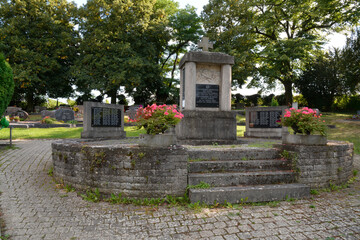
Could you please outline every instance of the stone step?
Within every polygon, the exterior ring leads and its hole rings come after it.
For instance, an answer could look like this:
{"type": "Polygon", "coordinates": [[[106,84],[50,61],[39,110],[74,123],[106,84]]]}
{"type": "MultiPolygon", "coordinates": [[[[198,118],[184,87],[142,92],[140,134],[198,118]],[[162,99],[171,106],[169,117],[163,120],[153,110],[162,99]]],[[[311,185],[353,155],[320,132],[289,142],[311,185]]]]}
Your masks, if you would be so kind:
{"type": "Polygon", "coordinates": [[[207,204],[221,203],[228,202],[233,204],[247,202],[258,202],[279,201],[284,200],[288,198],[293,198],[297,199],[309,196],[310,191],[310,187],[306,185],[302,184],[276,184],[272,185],[241,186],[221,187],[215,187],[207,189],[189,189],[189,196],[192,203],[199,202],[203,202],[207,204]]]}
{"type": "Polygon", "coordinates": [[[218,172],[239,172],[258,171],[281,170],[290,170],[291,166],[287,160],[276,159],[274,160],[237,160],[215,161],[211,160],[205,161],[196,161],[188,163],[189,168],[189,173],[195,173],[218,172]]]}
{"type": "Polygon", "coordinates": [[[249,148],[243,149],[227,147],[229,148],[211,148],[211,151],[205,147],[203,148],[189,148],[188,151],[190,161],[213,160],[225,161],[228,160],[257,160],[276,159],[280,158],[280,150],[271,148],[272,149],[256,148],[249,148]]]}
{"type": "Polygon", "coordinates": [[[197,185],[203,182],[210,184],[211,187],[227,186],[246,185],[272,184],[283,183],[291,183],[295,181],[295,174],[291,171],[271,171],[249,172],[235,172],[213,173],[188,173],[188,185],[197,185]]]}

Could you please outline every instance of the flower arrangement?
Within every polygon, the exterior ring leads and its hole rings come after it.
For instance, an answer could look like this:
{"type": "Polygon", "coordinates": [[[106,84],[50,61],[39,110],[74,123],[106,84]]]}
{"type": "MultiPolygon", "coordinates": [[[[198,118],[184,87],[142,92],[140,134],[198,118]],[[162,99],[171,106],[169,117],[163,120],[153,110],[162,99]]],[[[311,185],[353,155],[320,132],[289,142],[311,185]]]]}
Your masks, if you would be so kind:
{"type": "Polygon", "coordinates": [[[292,108],[284,110],[286,111],[285,115],[277,122],[283,126],[289,127],[293,128],[294,134],[299,133],[308,135],[313,134],[317,132],[326,137],[326,130],[325,121],[321,119],[322,114],[317,115],[315,110],[305,107],[299,109],[292,108]]]}
{"type": "Polygon", "coordinates": [[[11,118],[10,116],[10,121],[15,122],[19,122],[20,121],[20,117],[18,116],[12,116],[11,118]]]}
{"type": "Polygon", "coordinates": [[[52,124],[56,122],[56,119],[52,118],[49,116],[45,116],[41,121],[42,124],[52,124]]]}
{"type": "Polygon", "coordinates": [[[143,107],[138,108],[137,113],[136,111],[135,119],[130,119],[129,122],[136,122],[139,129],[143,127],[146,129],[147,134],[156,135],[154,134],[164,133],[167,129],[175,126],[183,118],[183,114],[177,111],[176,105],[160,105],[152,104],[151,106],[143,107]]]}

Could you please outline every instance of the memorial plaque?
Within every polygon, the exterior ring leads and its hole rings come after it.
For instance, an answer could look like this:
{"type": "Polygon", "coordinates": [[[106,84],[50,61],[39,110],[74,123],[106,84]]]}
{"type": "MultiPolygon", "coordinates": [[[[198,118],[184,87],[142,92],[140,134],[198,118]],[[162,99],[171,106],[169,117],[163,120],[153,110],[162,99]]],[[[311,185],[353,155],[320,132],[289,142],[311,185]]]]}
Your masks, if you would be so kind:
{"type": "Polygon", "coordinates": [[[219,106],[219,85],[200,84],[196,84],[196,107],[213,108],[218,108],[219,106]]]}
{"type": "Polygon", "coordinates": [[[254,123],[252,127],[257,128],[281,128],[281,125],[276,122],[276,121],[280,119],[282,112],[283,111],[255,111],[257,112],[252,112],[254,113],[249,116],[251,116],[250,123],[254,123]]]}
{"type": "Polygon", "coordinates": [[[96,107],[92,107],[91,110],[91,126],[94,127],[121,127],[121,110],[119,109],[110,108],[96,107]]]}

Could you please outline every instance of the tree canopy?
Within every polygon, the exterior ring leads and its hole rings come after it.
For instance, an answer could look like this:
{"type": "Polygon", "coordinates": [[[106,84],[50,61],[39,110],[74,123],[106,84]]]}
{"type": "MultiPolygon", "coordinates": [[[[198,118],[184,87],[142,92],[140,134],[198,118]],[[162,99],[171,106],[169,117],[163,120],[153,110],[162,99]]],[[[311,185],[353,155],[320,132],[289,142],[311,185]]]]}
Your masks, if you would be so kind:
{"type": "Polygon", "coordinates": [[[74,28],[74,14],[76,7],[65,0],[48,0],[44,1],[32,0],[14,1],[0,0],[0,51],[3,51],[13,68],[15,84],[16,98],[24,97],[28,104],[28,110],[33,111],[33,103],[36,96],[48,94],[51,97],[68,97],[72,92],[72,79],[70,75],[70,68],[76,56],[76,32],[74,28]]]}
{"type": "Polygon", "coordinates": [[[204,27],[209,37],[215,40],[215,51],[223,51],[235,56],[235,65],[233,69],[233,77],[238,85],[242,85],[251,76],[250,86],[261,87],[273,87],[277,81],[284,85],[287,104],[292,102],[292,92],[293,84],[306,63],[313,57],[314,51],[318,50],[324,42],[324,36],[331,31],[338,31],[349,25],[357,23],[360,11],[360,2],[355,0],[252,0],[210,0],[209,4],[205,6],[202,14],[204,27]]]}
{"type": "Polygon", "coordinates": [[[2,118],[1,117],[5,111],[13,95],[14,89],[14,84],[12,70],[10,66],[5,60],[4,55],[0,53],[0,119],[2,118]]]}

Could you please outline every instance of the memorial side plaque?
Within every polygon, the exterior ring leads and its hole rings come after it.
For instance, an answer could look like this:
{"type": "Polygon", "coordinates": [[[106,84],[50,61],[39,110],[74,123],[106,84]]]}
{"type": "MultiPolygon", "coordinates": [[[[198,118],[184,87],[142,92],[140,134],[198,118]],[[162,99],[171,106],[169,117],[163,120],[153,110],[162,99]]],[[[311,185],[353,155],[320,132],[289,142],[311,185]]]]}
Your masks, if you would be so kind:
{"type": "Polygon", "coordinates": [[[280,119],[282,112],[283,111],[257,111],[250,115],[252,119],[250,119],[250,122],[254,124],[253,125],[249,127],[258,128],[281,128],[281,125],[276,122],[276,121],[280,119]]]}
{"type": "Polygon", "coordinates": [[[91,110],[91,127],[121,127],[121,110],[119,109],[110,108],[98,107],[92,107],[91,110]]]}
{"type": "Polygon", "coordinates": [[[218,108],[219,106],[219,85],[201,84],[196,84],[196,107],[213,108],[218,108]]]}

